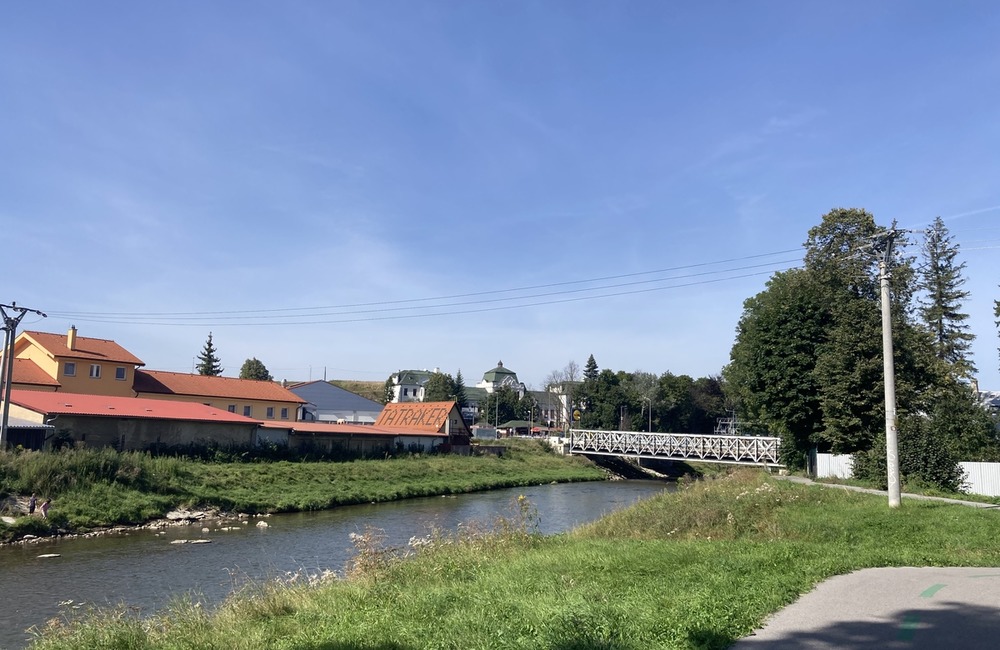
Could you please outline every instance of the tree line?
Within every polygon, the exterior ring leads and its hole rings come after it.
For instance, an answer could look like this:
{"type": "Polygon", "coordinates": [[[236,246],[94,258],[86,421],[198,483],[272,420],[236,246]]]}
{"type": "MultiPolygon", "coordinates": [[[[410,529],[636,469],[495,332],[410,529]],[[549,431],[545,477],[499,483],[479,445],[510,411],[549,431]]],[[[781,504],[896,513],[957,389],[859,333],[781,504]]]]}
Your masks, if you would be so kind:
{"type": "MultiPolygon", "coordinates": [[[[725,389],[741,416],[782,437],[783,460],[791,467],[804,467],[810,449],[855,455],[855,475],[885,484],[885,414],[879,261],[886,263],[889,280],[901,474],[904,479],[955,489],[962,483],[957,461],[1000,460],[1000,440],[996,419],[981,405],[973,388],[976,368],[969,351],[973,336],[966,322],[964,263],[958,263],[959,250],[940,217],[922,234],[900,234],[900,245],[919,239],[919,255],[909,255],[904,245],[895,247],[896,254],[885,255],[890,229],[876,224],[872,214],[860,209],[834,209],[808,232],[803,267],[774,273],[761,293],[746,300],[724,376],[725,389]]],[[[1000,320],[1000,303],[995,305],[1000,320]]]]}
{"type": "MultiPolygon", "coordinates": [[[[854,454],[856,476],[885,483],[885,410],[879,261],[885,262],[890,292],[900,466],[902,478],[956,489],[962,481],[957,461],[1000,460],[1000,439],[997,417],[983,408],[974,389],[976,368],[969,351],[973,339],[963,306],[968,297],[959,248],[940,217],[920,233],[904,233],[879,225],[867,210],[837,208],[822,217],[821,223],[808,230],[802,267],[774,273],[763,291],[745,300],[728,363],[719,376],[695,378],[685,375],[600,369],[591,354],[582,370],[574,360],[546,377],[544,389],[566,394],[571,413],[580,414],[573,427],[600,429],[710,434],[718,419],[735,410],[748,429],[781,436],[783,460],[790,468],[804,468],[811,450],[854,454]],[[885,254],[890,232],[898,238],[892,255],[885,254]],[[909,254],[909,244],[916,244],[917,255],[909,254]]],[[[479,421],[492,424],[516,419],[541,423],[541,408],[529,390],[523,394],[502,386],[479,405],[479,421]]],[[[463,408],[468,403],[461,371],[455,376],[435,372],[425,386],[424,401],[457,401],[463,408]]],[[[221,364],[210,333],[197,365],[201,374],[221,375],[221,364]]],[[[240,374],[242,378],[272,379],[263,364],[255,358],[246,360],[240,374]]],[[[383,403],[394,398],[391,378],[384,383],[383,403]]],[[[996,325],[1000,330],[1000,298],[994,302],[996,325]]]]}

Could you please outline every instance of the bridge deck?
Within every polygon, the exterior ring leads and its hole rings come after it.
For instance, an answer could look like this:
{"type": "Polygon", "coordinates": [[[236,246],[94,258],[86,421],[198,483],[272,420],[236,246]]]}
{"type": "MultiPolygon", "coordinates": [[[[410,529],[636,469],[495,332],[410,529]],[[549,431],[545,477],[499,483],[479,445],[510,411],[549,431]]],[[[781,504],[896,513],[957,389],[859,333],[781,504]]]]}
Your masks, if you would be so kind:
{"type": "Polygon", "coordinates": [[[775,437],[714,435],[666,433],[650,433],[623,431],[571,430],[569,452],[575,454],[590,454],[678,460],[695,460],[700,462],[776,466],[781,466],[778,455],[780,439],[775,437]]]}

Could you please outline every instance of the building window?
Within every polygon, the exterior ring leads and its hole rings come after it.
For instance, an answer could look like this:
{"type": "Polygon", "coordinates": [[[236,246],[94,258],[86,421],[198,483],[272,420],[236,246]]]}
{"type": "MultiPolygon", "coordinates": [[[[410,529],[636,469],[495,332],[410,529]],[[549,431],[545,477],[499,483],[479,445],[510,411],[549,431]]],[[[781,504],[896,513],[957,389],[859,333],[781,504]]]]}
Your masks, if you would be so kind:
{"type": "Polygon", "coordinates": [[[252,409],[251,405],[247,405],[243,407],[243,415],[247,417],[251,417],[252,409]]]}
{"type": "Polygon", "coordinates": [[[76,366],[75,362],[66,362],[64,366],[64,374],[67,376],[75,376],[76,372],[76,366]]]}
{"type": "Polygon", "coordinates": [[[281,419],[288,419],[288,409],[286,408],[282,408],[280,413],[281,419]]]}
{"type": "Polygon", "coordinates": [[[408,393],[409,389],[407,388],[403,388],[403,395],[404,397],[408,396],[408,393]]]}
{"type": "Polygon", "coordinates": [[[237,412],[236,411],[236,406],[235,404],[232,404],[228,405],[228,412],[233,413],[237,412]]]}
{"type": "Polygon", "coordinates": [[[127,372],[125,367],[116,367],[115,374],[115,379],[122,381],[126,380],[127,376],[127,372]]]}
{"type": "Polygon", "coordinates": [[[100,364],[90,364],[90,377],[92,378],[99,379],[101,376],[101,368],[100,364]]]}
{"type": "Polygon", "coordinates": [[[267,407],[266,410],[266,416],[269,420],[274,418],[274,407],[267,407]]]}

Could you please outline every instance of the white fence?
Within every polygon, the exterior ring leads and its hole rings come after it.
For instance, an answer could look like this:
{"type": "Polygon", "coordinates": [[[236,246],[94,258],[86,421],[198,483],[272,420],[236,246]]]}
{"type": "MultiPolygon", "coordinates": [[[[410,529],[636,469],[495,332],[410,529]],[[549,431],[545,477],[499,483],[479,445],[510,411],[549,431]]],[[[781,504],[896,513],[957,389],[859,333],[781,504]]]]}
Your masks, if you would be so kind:
{"type": "Polygon", "coordinates": [[[817,478],[840,478],[842,479],[851,478],[853,474],[853,459],[851,455],[844,455],[822,454],[816,454],[816,474],[817,478]]]}
{"type": "MultiPolygon", "coordinates": [[[[968,493],[994,497],[1000,496],[1000,463],[974,462],[960,462],[960,466],[967,476],[963,487],[968,493]]],[[[853,461],[851,455],[816,454],[816,478],[851,478],[853,461]]]]}
{"type": "Polygon", "coordinates": [[[969,493],[995,497],[1000,495],[1000,463],[976,462],[961,462],[960,465],[967,475],[965,483],[969,493]]]}

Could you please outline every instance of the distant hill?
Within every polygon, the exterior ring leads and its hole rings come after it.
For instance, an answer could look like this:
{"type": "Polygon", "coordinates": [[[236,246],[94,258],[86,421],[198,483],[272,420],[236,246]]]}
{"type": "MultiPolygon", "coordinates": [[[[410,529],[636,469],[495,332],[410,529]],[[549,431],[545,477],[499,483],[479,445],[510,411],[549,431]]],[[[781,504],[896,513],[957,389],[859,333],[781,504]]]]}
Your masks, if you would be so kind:
{"type": "Polygon", "coordinates": [[[379,403],[383,400],[385,381],[366,381],[344,380],[329,380],[329,383],[333,385],[379,403]]]}

